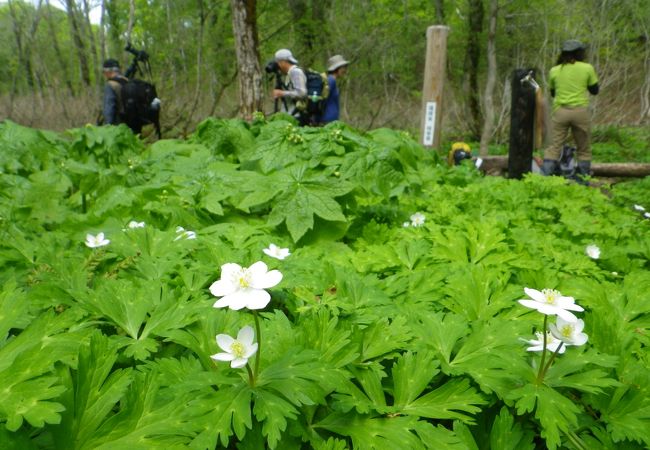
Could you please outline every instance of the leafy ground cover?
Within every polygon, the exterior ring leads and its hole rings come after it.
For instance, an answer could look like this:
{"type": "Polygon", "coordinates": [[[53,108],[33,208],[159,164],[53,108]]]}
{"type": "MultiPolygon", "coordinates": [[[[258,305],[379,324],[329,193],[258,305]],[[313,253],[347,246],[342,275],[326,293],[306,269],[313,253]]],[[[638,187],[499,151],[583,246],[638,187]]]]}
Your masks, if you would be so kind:
{"type": "Polygon", "coordinates": [[[0,123],[0,281],[0,447],[10,449],[260,449],[543,449],[646,448],[650,443],[650,365],[648,349],[650,326],[650,227],[647,183],[607,197],[600,192],[559,179],[530,176],[521,181],[481,176],[470,167],[448,168],[403,133],[381,128],[364,135],[340,123],[317,129],[299,128],[284,120],[246,122],[209,119],[186,141],[162,140],[146,147],[123,128],[82,128],[59,134],[25,128],[10,122],[0,123]]]}

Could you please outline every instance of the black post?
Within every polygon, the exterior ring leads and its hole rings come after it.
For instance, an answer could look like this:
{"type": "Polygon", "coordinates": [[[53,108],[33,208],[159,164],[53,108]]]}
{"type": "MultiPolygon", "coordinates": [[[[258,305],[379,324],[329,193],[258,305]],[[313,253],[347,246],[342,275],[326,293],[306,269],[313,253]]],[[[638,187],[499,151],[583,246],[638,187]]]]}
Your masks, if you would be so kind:
{"type": "Polygon", "coordinates": [[[536,100],[535,89],[527,82],[521,82],[531,71],[534,79],[535,74],[533,69],[517,69],[513,72],[512,83],[512,95],[509,149],[508,166],[508,178],[521,179],[524,174],[531,171],[532,161],[532,155],[534,146],[535,100],[536,100]]]}

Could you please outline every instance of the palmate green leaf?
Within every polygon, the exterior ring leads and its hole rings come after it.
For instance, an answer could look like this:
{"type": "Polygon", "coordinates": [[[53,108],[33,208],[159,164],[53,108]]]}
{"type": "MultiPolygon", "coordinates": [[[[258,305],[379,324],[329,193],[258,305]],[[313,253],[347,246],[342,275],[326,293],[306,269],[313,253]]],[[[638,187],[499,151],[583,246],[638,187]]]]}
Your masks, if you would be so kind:
{"type": "Polygon", "coordinates": [[[350,367],[349,370],[352,374],[356,383],[347,383],[337,387],[341,394],[333,394],[336,401],[336,409],[340,411],[347,412],[354,408],[358,413],[365,414],[373,412],[380,412],[384,413],[388,411],[382,380],[386,375],[381,366],[377,364],[370,364],[370,365],[358,367],[350,367]]]}
{"type": "Polygon", "coordinates": [[[196,449],[215,448],[218,442],[226,448],[233,434],[240,440],[244,439],[247,429],[252,429],[251,402],[253,393],[249,385],[242,381],[237,385],[226,387],[194,399],[188,400],[186,407],[192,412],[191,423],[200,431],[193,438],[189,446],[196,449]],[[201,417],[196,416],[203,411],[201,417]]]}
{"type": "Polygon", "coordinates": [[[397,448],[402,448],[411,450],[424,449],[424,445],[420,439],[414,432],[418,425],[417,419],[413,417],[394,417],[382,418],[349,413],[347,414],[333,413],[312,426],[317,429],[324,429],[337,434],[350,437],[355,449],[361,450],[370,449],[377,450],[397,448]]]}
{"type": "Polygon", "coordinates": [[[446,428],[441,425],[434,426],[432,423],[423,421],[417,421],[415,425],[414,429],[427,449],[436,450],[467,450],[468,446],[463,441],[455,432],[446,428]]]}
{"type": "Polygon", "coordinates": [[[526,384],[525,386],[512,390],[508,396],[508,400],[514,400],[518,415],[535,411],[535,416],[541,424],[541,436],[545,438],[547,447],[551,450],[558,448],[561,444],[561,435],[570,431],[576,431],[578,423],[578,415],[582,411],[576,404],[555,390],[544,385],[526,384]]]}
{"type": "Polygon", "coordinates": [[[312,348],[320,353],[319,359],[325,362],[330,366],[336,368],[341,368],[354,361],[359,356],[358,349],[351,345],[350,336],[351,332],[339,325],[339,321],[338,317],[332,315],[330,309],[322,308],[316,312],[314,311],[302,315],[299,319],[299,327],[297,331],[302,332],[302,341],[306,348],[312,348]]]}
{"type": "Polygon", "coordinates": [[[462,317],[453,313],[441,314],[443,313],[432,313],[418,317],[418,323],[413,326],[423,348],[431,348],[442,363],[442,370],[449,373],[452,352],[460,340],[468,334],[470,330],[468,322],[462,317]]]}
{"type": "Polygon", "coordinates": [[[124,394],[132,380],[131,369],[124,369],[112,370],[117,358],[117,347],[106,337],[96,331],[91,337],[89,345],[81,347],[77,370],[68,376],[68,391],[64,394],[63,399],[65,410],[62,414],[61,426],[54,430],[54,438],[58,448],[82,449],[86,447],[87,442],[94,438],[101,424],[105,421],[124,394]]]}
{"type": "Polygon", "coordinates": [[[290,403],[282,398],[270,392],[262,390],[256,390],[254,396],[254,405],[253,412],[255,416],[262,424],[262,434],[267,437],[268,446],[272,449],[276,448],[277,444],[281,437],[281,434],[286,430],[287,424],[287,419],[292,420],[296,419],[298,412],[296,408],[290,403]]]}
{"type": "Polygon", "coordinates": [[[304,139],[302,136],[302,130],[288,122],[280,120],[268,123],[262,130],[256,140],[254,149],[246,154],[239,155],[242,158],[247,158],[243,163],[247,161],[257,161],[262,172],[266,173],[286,167],[297,161],[304,152],[304,139]]]}
{"type": "Polygon", "coordinates": [[[0,293],[0,349],[4,348],[10,329],[22,329],[29,325],[31,317],[28,313],[29,304],[27,300],[27,296],[25,292],[17,287],[16,279],[11,279],[3,284],[0,293]]]}
{"type": "Polygon", "coordinates": [[[408,348],[407,343],[412,339],[412,331],[404,316],[397,316],[391,321],[386,318],[380,319],[367,327],[356,329],[354,336],[356,342],[361,341],[361,350],[360,361],[370,361],[381,356],[385,356],[393,352],[408,348]]]}
{"type": "Polygon", "coordinates": [[[399,408],[399,411],[404,414],[434,419],[457,419],[467,423],[474,423],[474,419],[470,416],[480,411],[480,405],[488,403],[474,388],[470,386],[468,379],[462,379],[454,378],[432,391],[399,408]]]}
{"type": "Polygon", "coordinates": [[[0,350],[0,384],[3,390],[0,405],[0,422],[6,421],[6,428],[11,431],[15,431],[26,421],[34,427],[42,427],[47,423],[54,424],[60,422],[61,418],[59,413],[64,410],[64,406],[56,400],[66,389],[53,371],[55,363],[73,364],[73,359],[82,338],[80,333],[61,334],[63,331],[73,324],[76,318],[71,314],[63,314],[56,316],[48,312],[38,317],[23,331],[5,344],[0,350]]]}
{"type": "Polygon", "coordinates": [[[619,382],[612,378],[610,372],[601,369],[593,368],[596,366],[610,369],[616,367],[618,361],[618,357],[598,353],[591,349],[587,351],[579,353],[574,350],[571,355],[565,354],[557,358],[545,376],[545,384],[551,387],[567,387],[591,393],[601,393],[604,388],[618,386],[619,382]]]}
{"type": "Polygon", "coordinates": [[[432,354],[425,352],[420,352],[415,354],[407,352],[399,357],[392,367],[393,389],[394,407],[401,410],[408,407],[425,389],[439,371],[438,367],[439,363],[434,358],[432,354]]]}
{"type": "Polygon", "coordinates": [[[514,418],[504,405],[494,421],[490,433],[490,448],[496,450],[531,450],[535,448],[534,440],[534,433],[530,430],[524,430],[520,423],[515,423],[514,418]]]}
{"type": "Polygon", "coordinates": [[[602,421],[606,424],[608,435],[615,442],[620,443],[626,439],[638,442],[650,447],[650,436],[647,431],[650,427],[650,373],[647,367],[637,362],[629,362],[623,371],[625,384],[617,387],[602,394],[588,397],[589,405],[600,411],[602,421]]]}
{"type": "Polygon", "coordinates": [[[336,221],[345,222],[346,218],[343,214],[341,206],[334,198],[344,195],[352,189],[352,185],[344,181],[328,179],[322,176],[316,176],[307,174],[305,165],[299,165],[291,168],[287,173],[291,181],[286,183],[286,188],[277,198],[268,219],[269,226],[277,226],[284,221],[295,243],[314,225],[314,214],[328,221],[336,221]]]}

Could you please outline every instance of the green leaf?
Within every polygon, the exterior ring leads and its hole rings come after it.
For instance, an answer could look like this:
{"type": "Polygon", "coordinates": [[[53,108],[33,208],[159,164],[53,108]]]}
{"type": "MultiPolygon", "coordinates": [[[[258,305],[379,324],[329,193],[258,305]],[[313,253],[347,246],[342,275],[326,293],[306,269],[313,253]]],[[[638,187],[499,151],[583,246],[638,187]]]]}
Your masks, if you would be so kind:
{"type": "Polygon", "coordinates": [[[314,425],[316,429],[321,428],[351,438],[354,448],[359,450],[368,449],[406,448],[415,450],[425,448],[423,443],[413,432],[419,422],[414,418],[406,417],[377,418],[352,414],[347,414],[333,413],[314,425]]]}
{"type": "Polygon", "coordinates": [[[55,430],[55,440],[60,448],[84,448],[89,441],[94,439],[100,426],[104,423],[125,393],[132,379],[131,374],[131,369],[113,369],[117,356],[117,346],[111,343],[110,339],[96,332],[91,337],[89,345],[81,348],[77,370],[72,374],[68,393],[64,396],[66,409],[62,416],[61,427],[55,430]]]}
{"type": "Polygon", "coordinates": [[[534,434],[529,430],[524,430],[520,423],[515,423],[514,418],[504,405],[493,423],[490,434],[490,448],[502,450],[531,450],[535,448],[534,439],[534,434]]]}
{"type": "Polygon", "coordinates": [[[294,420],[297,416],[298,412],[292,404],[278,396],[272,393],[261,390],[256,390],[254,396],[254,405],[253,412],[255,416],[262,424],[262,434],[267,437],[269,448],[274,449],[281,437],[282,432],[286,431],[287,423],[287,419],[294,420]]]}

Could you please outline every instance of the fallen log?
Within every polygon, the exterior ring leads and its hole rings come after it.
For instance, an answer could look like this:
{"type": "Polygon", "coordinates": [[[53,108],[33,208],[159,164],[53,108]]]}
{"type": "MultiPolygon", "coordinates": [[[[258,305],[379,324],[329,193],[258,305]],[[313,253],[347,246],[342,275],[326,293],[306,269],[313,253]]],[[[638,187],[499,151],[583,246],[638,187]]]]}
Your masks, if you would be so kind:
{"type": "MultiPolygon", "coordinates": [[[[650,176],[650,163],[592,163],[591,168],[593,176],[610,177],[641,177],[650,176]]],[[[489,175],[502,175],[508,170],[508,156],[495,155],[491,156],[482,157],[483,161],[480,170],[489,175]]]]}

